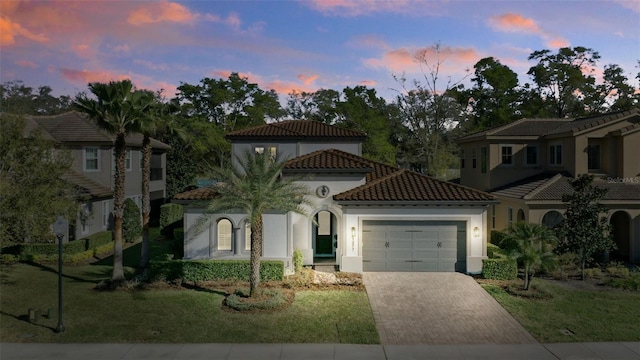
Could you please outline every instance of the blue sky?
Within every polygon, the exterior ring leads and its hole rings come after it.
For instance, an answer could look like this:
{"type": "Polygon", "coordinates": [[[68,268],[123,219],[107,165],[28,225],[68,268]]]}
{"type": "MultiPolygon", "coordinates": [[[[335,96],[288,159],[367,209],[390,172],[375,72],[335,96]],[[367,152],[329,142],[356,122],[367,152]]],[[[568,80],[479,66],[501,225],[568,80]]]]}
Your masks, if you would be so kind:
{"type": "Polygon", "coordinates": [[[88,82],[129,78],[139,87],[153,90],[164,89],[166,97],[172,97],[181,82],[195,84],[205,77],[226,78],[230,72],[237,72],[265,90],[275,89],[284,100],[290,91],[315,91],[321,88],[338,90],[359,85],[375,88],[379,95],[390,100],[400,87],[392,75],[404,75],[409,80],[422,79],[425,71],[414,60],[415,54],[424,51],[431,65],[438,62],[431,47],[440,43],[440,87],[444,88],[448,79],[470,84],[465,72],[483,57],[492,56],[518,73],[521,83],[531,81],[525,73],[534,64],[526,59],[535,50],[549,49],[553,51],[565,46],[586,46],[601,54],[600,69],[611,62],[620,65],[632,80],[640,70],[637,66],[640,55],[640,1],[591,0],[541,1],[374,1],[319,0],[285,1],[17,1],[0,0],[0,82],[22,80],[29,86],[51,85],[57,95],[72,95],[85,90],[88,82]]]}

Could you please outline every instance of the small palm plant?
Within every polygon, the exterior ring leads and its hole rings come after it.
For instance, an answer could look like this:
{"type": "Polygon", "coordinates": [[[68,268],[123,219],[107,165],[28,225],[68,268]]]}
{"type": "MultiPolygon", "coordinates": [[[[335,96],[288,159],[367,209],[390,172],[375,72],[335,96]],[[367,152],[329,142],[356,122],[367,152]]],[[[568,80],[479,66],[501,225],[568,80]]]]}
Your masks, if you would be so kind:
{"type": "Polygon", "coordinates": [[[260,281],[260,260],[263,244],[263,213],[269,210],[288,212],[293,212],[308,216],[306,207],[313,205],[309,199],[310,191],[307,186],[300,182],[300,178],[289,177],[283,178],[282,173],[285,163],[277,158],[273,159],[267,154],[260,154],[247,151],[242,156],[236,157],[238,165],[215,170],[214,174],[219,181],[219,194],[215,199],[211,200],[205,213],[187,232],[195,235],[203,230],[209,222],[213,220],[211,214],[219,214],[225,211],[237,211],[247,214],[251,226],[250,277],[250,297],[257,295],[260,281]]]}
{"type": "Polygon", "coordinates": [[[555,267],[557,262],[556,257],[552,250],[557,241],[556,237],[551,230],[545,226],[523,222],[518,222],[511,226],[509,234],[502,240],[501,244],[511,257],[517,259],[519,266],[524,270],[524,289],[529,290],[533,276],[539,270],[549,271],[555,267]]]}

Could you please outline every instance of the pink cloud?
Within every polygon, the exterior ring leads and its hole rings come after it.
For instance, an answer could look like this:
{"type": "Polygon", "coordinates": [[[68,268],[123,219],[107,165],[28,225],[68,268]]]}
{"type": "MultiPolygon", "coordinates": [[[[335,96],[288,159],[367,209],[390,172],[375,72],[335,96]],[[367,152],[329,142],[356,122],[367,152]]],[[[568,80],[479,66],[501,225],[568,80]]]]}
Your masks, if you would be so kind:
{"type": "Polygon", "coordinates": [[[408,0],[378,1],[374,0],[365,1],[343,0],[311,0],[302,2],[302,3],[321,13],[334,16],[352,17],[366,15],[376,13],[396,13],[413,15],[417,14],[434,16],[443,14],[442,3],[437,1],[414,1],[408,0]]]}
{"type": "Polygon", "coordinates": [[[60,68],[59,70],[62,76],[68,81],[79,84],[87,84],[93,82],[102,82],[117,81],[126,79],[131,78],[126,75],[113,73],[108,71],[97,71],[79,70],[64,68],[60,68]]]}
{"type": "Polygon", "coordinates": [[[511,13],[507,13],[498,16],[494,16],[489,19],[489,24],[496,30],[506,32],[521,32],[537,34],[541,34],[543,32],[541,30],[533,19],[524,17],[522,15],[511,13]]]}
{"type": "Polygon", "coordinates": [[[551,48],[558,48],[566,47],[570,46],[570,42],[567,40],[561,37],[553,37],[547,41],[547,46],[551,48]]]}
{"type": "Polygon", "coordinates": [[[377,84],[377,82],[373,80],[363,80],[357,83],[360,85],[370,87],[375,87],[377,84]]]}
{"type": "Polygon", "coordinates": [[[319,77],[318,75],[305,75],[301,74],[296,77],[305,85],[310,85],[314,83],[319,77]]]}
{"type": "Polygon", "coordinates": [[[16,64],[20,66],[20,67],[34,69],[38,68],[39,66],[33,62],[28,60],[21,60],[16,62],[16,64]]]}
{"type": "Polygon", "coordinates": [[[181,23],[191,23],[199,16],[193,13],[183,5],[165,0],[160,2],[145,2],[143,7],[137,9],[130,13],[127,22],[133,25],[144,25],[154,23],[166,22],[181,23]]]}
{"type": "Polygon", "coordinates": [[[0,46],[7,46],[14,45],[17,40],[15,39],[22,37],[34,41],[42,43],[47,42],[49,39],[44,35],[35,33],[27,29],[17,22],[13,21],[8,17],[2,16],[0,19],[0,46]]]}
{"type": "Polygon", "coordinates": [[[458,71],[462,68],[468,68],[473,66],[481,57],[477,50],[469,48],[441,46],[437,51],[435,46],[425,48],[409,49],[404,48],[388,51],[383,54],[381,58],[367,59],[363,61],[365,65],[374,68],[385,68],[394,73],[416,73],[421,72],[420,64],[426,64],[433,66],[440,62],[440,70],[450,71],[458,71]]]}
{"type": "Polygon", "coordinates": [[[79,45],[74,45],[71,47],[73,52],[79,57],[82,58],[86,59],[91,58],[95,56],[95,52],[93,48],[86,44],[77,44],[79,45]]]}

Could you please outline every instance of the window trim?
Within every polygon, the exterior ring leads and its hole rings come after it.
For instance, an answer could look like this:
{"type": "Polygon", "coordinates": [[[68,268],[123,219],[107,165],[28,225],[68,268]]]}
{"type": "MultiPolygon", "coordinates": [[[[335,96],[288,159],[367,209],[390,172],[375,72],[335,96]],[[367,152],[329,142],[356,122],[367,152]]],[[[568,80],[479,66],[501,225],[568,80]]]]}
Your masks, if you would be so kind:
{"type": "Polygon", "coordinates": [[[560,142],[556,142],[554,143],[550,143],[549,146],[549,165],[552,166],[562,166],[563,162],[562,163],[563,157],[563,144],[560,142]],[[558,148],[559,150],[560,159],[558,162],[558,148]]]}
{"type": "Polygon", "coordinates": [[[101,171],[101,156],[100,147],[94,146],[86,146],[88,147],[83,147],[83,171],[86,172],[97,172],[101,171]],[[89,159],[87,155],[87,150],[89,150],[90,149],[95,149],[96,151],[96,157],[94,158],[89,159]],[[87,167],[87,161],[89,161],[90,160],[95,160],[96,162],[96,167],[95,169],[87,167]]]}
{"type": "Polygon", "coordinates": [[[215,225],[215,242],[214,251],[218,253],[229,253],[233,252],[234,244],[234,239],[233,232],[234,228],[233,223],[228,217],[223,217],[216,220],[215,225]],[[229,248],[227,249],[225,248],[221,249],[220,246],[221,245],[220,240],[220,223],[223,221],[228,221],[230,227],[229,234],[229,248]]]}
{"type": "Polygon", "coordinates": [[[597,171],[602,170],[602,147],[600,143],[594,144],[596,143],[592,144],[588,144],[587,147],[587,170],[590,171],[597,171]],[[591,155],[591,150],[589,150],[595,147],[597,147],[598,150],[597,155],[597,163],[598,167],[591,167],[591,155]]]}
{"type": "Polygon", "coordinates": [[[515,145],[513,144],[500,144],[500,166],[505,167],[511,167],[515,166],[515,155],[514,151],[515,149],[515,145]],[[508,155],[511,162],[507,163],[504,162],[505,156],[503,150],[505,149],[510,149],[510,154],[508,155]]]}
{"type": "Polygon", "coordinates": [[[534,167],[539,166],[539,161],[540,163],[539,156],[540,152],[539,149],[539,145],[537,144],[526,144],[524,148],[525,157],[524,161],[524,165],[528,167],[534,167]],[[535,149],[535,163],[529,163],[529,150],[530,148],[535,149]]]}

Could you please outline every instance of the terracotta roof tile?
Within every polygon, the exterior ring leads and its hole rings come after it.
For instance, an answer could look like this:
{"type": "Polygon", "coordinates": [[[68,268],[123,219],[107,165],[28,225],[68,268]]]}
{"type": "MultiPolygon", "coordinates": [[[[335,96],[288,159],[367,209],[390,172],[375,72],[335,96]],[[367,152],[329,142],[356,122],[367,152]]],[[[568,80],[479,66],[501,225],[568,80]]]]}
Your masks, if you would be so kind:
{"type": "Polygon", "coordinates": [[[289,120],[281,122],[272,123],[231,132],[226,135],[226,139],[259,139],[268,138],[273,140],[278,139],[306,139],[315,138],[319,139],[328,138],[338,139],[342,138],[351,139],[362,139],[366,138],[366,134],[362,132],[330,125],[321,122],[308,120],[289,120]]]}
{"type": "MultiPolygon", "coordinates": [[[[435,179],[427,176],[374,161],[336,149],[318,151],[288,160],[284,167],[286,172],[337,172],[362,173],[366,176],[365,184],[342,193],[334,195],[334,200],[341,202],[360,201],[373,203],[378,202],[399,202],[428,204],[430,202],[489,202],[494,200],[493,196],[487,193],[460,185],[435,179]]],[[[202,200],[213,199],[217,193],[213,188],[201,188],[175,195],[174,200],[202,200]]]]}

